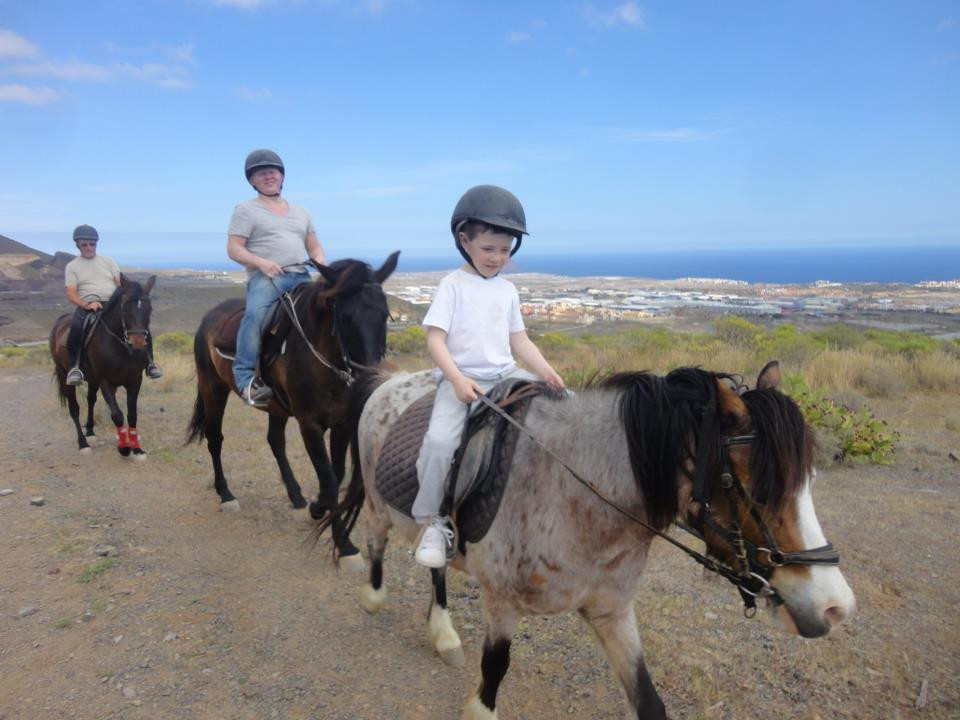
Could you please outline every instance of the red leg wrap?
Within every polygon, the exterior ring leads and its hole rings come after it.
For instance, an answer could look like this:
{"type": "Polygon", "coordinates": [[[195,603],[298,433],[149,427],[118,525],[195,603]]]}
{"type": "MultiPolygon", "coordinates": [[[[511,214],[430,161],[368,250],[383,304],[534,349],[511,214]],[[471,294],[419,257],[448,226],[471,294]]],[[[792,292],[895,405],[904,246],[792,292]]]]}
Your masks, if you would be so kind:
{"type": "Polygon", "coordinates": [[[130,447],[130,441],[128,435],[128,429],[124,426],[119,426],[116,428],[117,434],[118,448],[123,448],[130,447]]]}
{"type": "Polygon", "coordinates": [[[138,431],[136,427],[129,427],[128,432],[128,446],[134,449],[141,449],[139,443],[138,431]]]}

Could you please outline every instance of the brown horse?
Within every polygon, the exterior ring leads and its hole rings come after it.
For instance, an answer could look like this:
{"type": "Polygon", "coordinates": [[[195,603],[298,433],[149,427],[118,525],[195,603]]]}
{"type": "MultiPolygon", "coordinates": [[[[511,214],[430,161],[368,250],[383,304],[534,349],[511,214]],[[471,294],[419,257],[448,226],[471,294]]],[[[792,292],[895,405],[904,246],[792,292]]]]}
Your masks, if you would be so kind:
{"type": "Polygon", "coordinates": [[[94,409],[98,389],[111,410],[111,417],[117,430],[118,452],[142,461],[147,455],[139,445],[137,401],[145,369],[149,360],[147,344],[151,311],[150,293],[157,277],[151,275],[144,285],[121,275],[121,284],[101,311],[99,320],[90,333],[87,344],[81,356],[81,368],[88,385],[86,434],[81,427],[75,386],[66,385],[66,376],[71,366],[66,346],[72,315],[66,314],[59,317],[52,328],[49,339],[50,352],[54,362],[61,404],[67,404],[76,428],[80,453],[91,453],[87,438],[94,438],[94,409]],[[126,389],[128,427],[124,423],[124,417],[117,402],[116,393],[118,386],[126,389]]]}
{"type": "MultiPolygon", "coordinates": [[[[294,326],[287,337],[285,352],[261,370],[261,377],[274,389],[274,398],[264,409],[269,415],[267,439],[276,460],[290,501],[296,509],[307,505],[287,460],[285,450],[285,427],[290,416],[296,417],[305,446],[319,480],[318,502],[311,504],[311,513],[318,517],[336,506],[339,484],[343,474],[348,434],[336,430],[346,417],[348,392],[355,366],[369,366],[381,362],[386,350],[386,324],[390,311],[381,285],[397,267],[398,250],[377,270],[358,260],[340,260],[328,266],[316,265],[322,277],[299,287],[294,311],[303,334],[294,326]],[[326,429],[335,428],[331,435],[332,464],[323,441],[326,429]]],[[[219,304],[205,315],[196,334],[194,347],[198,388],[194,412],[188,428],[188,442],[206,438],[214,469],[214,485],[224,511],[237,511],[240,505],[228,486],[221,461],[223,413],[231,391],[237,392],[232,373],[232,361],[214,346],[222,326],[244,306],[244,300],[236,299],[219,304]]]]}

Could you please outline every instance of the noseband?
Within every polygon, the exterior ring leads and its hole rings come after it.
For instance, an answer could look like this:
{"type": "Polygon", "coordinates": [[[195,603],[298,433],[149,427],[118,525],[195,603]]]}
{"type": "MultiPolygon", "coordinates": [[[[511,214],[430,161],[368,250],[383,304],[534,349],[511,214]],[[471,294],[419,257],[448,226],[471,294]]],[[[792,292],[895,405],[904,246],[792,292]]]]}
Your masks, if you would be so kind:
{"type": "Polygon", "coordinates": [[[697,446],[695,473],[684,472],[693,482],[693,500],[699,504],[698,515],[688,515],[687,523],[677,523],[678,527],[706,542],[704,530],[708,528],[723,538],[730,547],[735,559],[733,568],[713,558],[693,555],[701,564],[724,577],[736,586],[744,602],[746,615],[751,618],[756,611],[755,598],[762,597],[777,603],[783,602],[769,581],[776,569],[788,565],[839,565],[839,554],[829,542],[820,547],[798,551],[781,551],[757,506],[764,504],[749,495],[733,468],[729,453],[729,447],[752,444],[757,438],[756,433],[731,436],[719,435],[721,470],[719,481],[731,515],[729,526],[725,526],[717,519],[710,504],[712,489],[708,476],[709,438],[713,430],[716,414],[716,400],[712,397],[703,414],[697,446]],[[756,546],[742,534],[741,505],[745,509],[763,535],[766,546],[756,546]],[[710,561],[711,565],[702,562],[700,558],[710,561]]]}
{"type": "MultiPolygon", "coordinates": [[[[121,334],[119,335],[111,329],[107,323],[105,317],[102,318],[102,324],[107,333],[125,347],[128,352],[133,352],[130,337],[138,335],[144,336],[145,339],[150,333],[148,326],[141,330],[129,330],[126,325],[124,313],[124,302],[121,296],[116,302],[120,318],[121,334]]],[[[141,306],[142,298],[136,300],[138,309],[141,306]]],[[[103,315],[105,316],[110,307],[103,311],[103,315]]]]}

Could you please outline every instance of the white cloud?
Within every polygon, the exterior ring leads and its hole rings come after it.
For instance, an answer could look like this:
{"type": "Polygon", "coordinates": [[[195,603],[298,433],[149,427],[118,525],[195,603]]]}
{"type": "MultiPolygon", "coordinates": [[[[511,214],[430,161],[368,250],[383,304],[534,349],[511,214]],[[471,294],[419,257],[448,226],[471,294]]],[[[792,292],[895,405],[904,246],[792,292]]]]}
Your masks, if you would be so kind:
{"type": "Polygon", "coordinates": [[[637,29],[646,29],[646,26],[643,9],[631,0],[629,0],[613,8],[605,11],[599,10],[592,5],[587,5],[584,9],[584,13],[589,24],[602,28],[611,28],[619,26],[628,26],[637,29]]]}
{"type": "Polygon", "coordinates": [[[508,33],[506,37],[507,41],[513,44],[520,44],[528,41],[532,38],[529,33],[522,31],[513,31],[508,33]]]}
{"type": "Polygon", "coordinates": [[[39,50],[33,43],[12,31],[0,28],[0,57],[34,57],[39,54],[39,50]]]}
{"type": "Polygon", "coordinates": [[[610,139],[619,142],[650,143],[680,143],[705,141],[723,134],[727,131],[708,131],[691,128],[682,127],[672,129],[660,130],[613,129],[609,133],[610,139]]]}
{"type": "Polygon", "coordinates": [[[195,62],[193,54],[194,49],[192,44],[185,44],[174,46],[161,46],[161,50],[167,55],[177,61],[183,63],[192,64],[195,62]]]}
{"type": "Polygon", "coordinates": [[[66,80],[74,80],[104,83],[114,82],[123,79],[129,79],[167,88],[179,88],[189,87],[194,84],[187,76],[186,70],[182,67],[150,62],[137,65],[126,63],[117,63],[105,65],[72,61],[45,61],[15,65],[11,70],[14,74],[29,77],[49,77],[66,80]]]}
{"type": "Polygon", "coordinates": [[[956,25],[955,20],[951,17],[946,17],[940,21],[937,27],[938,31],[948,31],[953,29],[956,25]]]}
{"type": "Polygon", "coordinates": [[[0,102],[12,102],[38,106],[51,104],[58,101],[61,96],[57,91],[47,87],[33,87],[17,84],[10,84],[6,85],[0,85],[0,102]]]}
{"type": "Polygon", "coordinates": [[[241,100],[247,102],[256,104],[270,101],[273,97],[271,91],[266,88],[250,88],[246,86],[241,86],[234,89],[234,95],[241,100]]]}

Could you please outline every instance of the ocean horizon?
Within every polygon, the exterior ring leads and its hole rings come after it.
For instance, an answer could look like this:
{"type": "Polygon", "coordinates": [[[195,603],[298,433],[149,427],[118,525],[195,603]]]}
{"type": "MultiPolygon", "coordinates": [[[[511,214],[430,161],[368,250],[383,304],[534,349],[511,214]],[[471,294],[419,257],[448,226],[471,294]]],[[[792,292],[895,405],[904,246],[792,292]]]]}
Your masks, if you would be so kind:
{"type": "MultiPolygon", "coordinates": [[[[536,273],[577,277],[602,276],[621,276],[668,280],[694,277],[737,280],[751,283],[806,284],[822,281],[845,283],[896,283],[913,284],[924,281],[944,281],[960,279],[960,246],[885,247],[792,249],[708,250],[685,250],[654,252],[607,252],[545,255],[521,250],[505,273],[536,273]]],[[[452,270],[459,265],[458,258],[453,252],[434,256],[401,253],[398,272],[419,272],[452,270]]],[[[225,259],[221,261],[206,263],[174,262],[144,263],[142,267],[175,268],[227,271],[241,269],[237,265],[225,259]]],[[[386,254],[371,255],[359,253],[355,256],[377,266],[383,262],[386,254]]]]}

